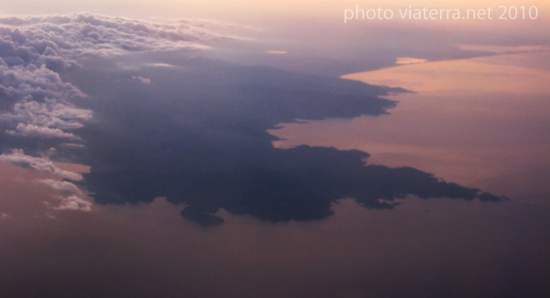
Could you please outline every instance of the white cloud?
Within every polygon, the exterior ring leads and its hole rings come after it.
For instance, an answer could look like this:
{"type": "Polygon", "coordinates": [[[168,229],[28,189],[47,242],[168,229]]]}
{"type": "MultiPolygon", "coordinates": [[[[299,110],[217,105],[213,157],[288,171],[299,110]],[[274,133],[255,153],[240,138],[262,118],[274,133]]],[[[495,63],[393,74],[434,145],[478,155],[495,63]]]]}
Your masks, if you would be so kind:
{"type": "Polygon", "coordinates": [[[50,203],[46,202],[47,206],[55,210],[72,210],[88,212],[91,211],[92,202],[84,198],[83,192],[73,183],[66,181],[61,181],[50,179],[39,179],[38,182],[49,186],[53,189],[57,191],[61,192],[66,196],[54,196],[59,202],[59,204],[52,206],[50,203]]]}
{"type": "Polygon", "coordinates": [[[62,178],[71,180],[76,181],[81,181],[83,178],[81,174],[64,170],[58,167],[52,162],[48,159],[29,156],[24,154],[23,150],[19,149],[14,149],[11,154],[4,154],[0,155],[0,161],[8,162],[9,163],[27,168],[31,168],[40,172],[52,174],[62,178]]]}
{"type": "Polygon", "coordinates": [[[27,124],[19,123],[15,130],[6,130],[6,133],[10,135],[21,136],[33,137],[56,138],[65,138],[76,139],[75,135],[71,133],[66,133],[59,129],[46,127],[44,126],[39,126],[31,124],[27,124]]]}
{"type": "Polygon", "coordinates": [[[0,216],[0,220],[7,219],[13,217],[10,215],[5,213],[1,213],[0,216]]]}
{"type": "Polygon", "coordinates": [[[90,110],[80,109],[72,107],[68,104],[63,104],[56,101],[46,98],[44,103],[39,103],[35,101],[24,101],[15,104],[12,112],[8,113],[0,114],[0,121],[10,121],[18,124],[14,130],[7,130],[6,132],[11,135],[16,135],[34,137],[57,138],[65,138],[78,139],[74,134],[64,132],[63,130],[77,129],[84,126],[82,122],[92,119],[92,113],[90,110]]]}
{"type": "Polygon", "coordinates": [[[58,220],[58,218],[54,215],[48,212],[46,212],[44,216],[45,216],[45,219],[52,220],[58,220]]]}
{"type": "Polygon", "coordinates": [[[80,144],[70,143],[63,143],[59,145],[59,147],[69,149],[80,149],[84,148],[84,145],[80,144]]]}
{"type": "Polygon", "coordinates": [[[223,37],[214,32],[204,29],[199,22],[179,20],[148,21],[87,14],[74,14],[70,15],[30,16],[0,18],[0,34],[8,37],[0,47],[6,53],[11,53],[9,61],[4,59],[9,65],[11,60],[18,64],[25,62],[36,61],[44,64],[56,62],[64,66],[76,63],[68,57],[87,54],[104,55],[115,55],[135,51],[148,51],[186,49],[199,49],[208,48],[204,44],[209,41],[223,37]],[[64,57],[57,61],[53,57],[64,57]]]}
{"type": "MultiPolygon", "coordinates": [[[[0,17],[0,93],[13,107],[10,111],[0,112],[0,122],[7,123],[6,134],[15,136],[80,140],[74,131],[84,126],[86,122],[92,119],[92,111],[78,108],[71,104],[74,98],[87,96],[72,84],[63,81],[59,74],[60,70],[82,67],[77,61],[80,57],[89,55],[109,56],[141,51],[164,51],[205,49],[210,41],[223,37],[205,29],[200,21],[171,20],[155,21],[145,21],[86,14],[65,15],[0,17]]],[[[73,181],[81,181],[83,178],[81,174],[61,169],[46,157],[35,157],[27,155],[20,149],[15,149],[10,153],[0,154],[0,161],[6,162],[73,181]]],[[[70,182],[45,179],[38,181],[65,195],[54,197],[60,202],[54,206],[47,202],[50,208],[57,210],[71,210],[90,211],[92,204],[75,184],[70,182]]],[[[143,84],[151,84],[151,79],[140,76],[131,77],[143,84]]],[[[71,143],[64,144],[72,148],[79,148],[83,145],[71,143]]],[[[166,67],[170,64],[157,63],[152,65],[166,67]]],[[[8,216],[1,213],[0,218],[8,216]]]]}
{"type": "Polygon", "coordinates": [[[53,206],[47,203],[47,206],[55,210],[72,210],[77,211],[90,212],[92,207],[93,203],[75,195],[72,195],[67,197],[57,196],[56,198],[61,202],[57,206],[53,206]]]}
{"type": "MultiPolygon", "coordinates": [[[[11,66],[5,65],[0,65],[0,90],[7,96],[17,100],[24,99],[28,99],[41,100],[45,98],[53,98],[63,100],[68,100],[76,96],[85,96],[81,91],[72,84],[63,82],[58,73],[49,69],[44,65],[29,64],[27,65],[15,65],[11,66]]],[[[5,55],[5,53],[0,53],[0,55],[5,55]]]]}
{"type": "Polygon", "coordinates": [[[70,99],[77,96],[86,96],[73,85],[62,81],[58,74],[42,65],[38,67],[32,64],[26,66],[19,65],[10,67],[0,64],[0,92],[16,101],[12,110],[0,114],[0,121],[10,123],[16,128],[5,131],[11,135],[17,135],[30,137],[61,138],[75,138],[74,134],[65,132],[62,130],[82,128],[82,122],[92,119],[92,114],[91,110],[78,109],[69,104],[70,99]]]}
{"type": "Polygon", "coordinates": [[[409,57],[398,57],[396,60],[396,64],[403,65],[414,64],[425,63],[429,61],[426,59],[415,58],[409,57]]]}
{"type": "Polygon", "coordinates": [[[52,179],[39,179],[38,182],[49,186],[55,190],[60,191],[67,195],[75,195],[80,197],[84,196],[81,190],[73,183],[66,181],[60,181],[52,179]]]}
{"type": "Polygon", "coordinates": [[[149,78],[145,78],[141,76],[132,76],[132,79],[140,81],[143,84],[149,84],[151,83],[151,79],[149,78]]]}
{"type": "MultiPolygon", "coordinates": [[[[14,107],[10,110],[0,113],[0,122],[7,123],[6,134],[27,137],[54,138],[80,140],[74,131],[84,126],[86,122],[92,119],[92,111],[78,108],[71,103],[74,98],[87,96],[72,84],[64,81],[59,74],[60,70],[82,67],[76,60],[86,55],[106,56],[121,55],[130,52],[188,50],[205,49],[210,41],[225,37],[204,29],[205,22],[185,20],[144,21],[87,14],[27,16],[0,17],[0,94],[14,107]]],[[[46,157],[35,157],[27,155],[20,149],[15,149],[10,153],[0,154],[0,161],[6,162],[73,181],[81,181],[83,178],[81,174],[61,169],[46,157]]],[[[92,204],[74,183],[49,179],[37,180],[64,195],[56,196],[58,204],[45,203],[52,209],[90,211],[92,204]]],[[[151,84],[151,79],[140,76],[131,77],[143,84],[151,84]]],[[[71,143],[63,144],[72,148],[79,148],[83,145],[71,143]]],[[[151,65],[166,67],[172,65],[161,63],[151,65]]],[[[10,217],[2,213],[0,219],[10,217]]]]}
{"type": "Polygon", "coordinates": [[[164,63],[148,63],[150,64],[145,64],[145,66],[156,67],[164,67],[171,68],[176,66],[170,64],[164,63]]]}
{"type": "Polygon", "coordinates": [[[46,98],[42,104],[35,101],[16,103],[13,108],[14,113],[9,115],[3,116],[11,120],[24,121],[33,121],[33,124],[37,124],[65,129],[74,129],[82,127],[82,124],[76,121],[86,121],[92,119],[92,113],[90,110],[74,108],[66,104],[60,103],[53,99],[46,98]]]}
{"type": "MultiPolygon", "coordinates": [[[[204,22],[184,20],[147,21],[87,14],[73,14],[69,15],[24,16],[0,17],[0,94],[4,94],[15,103],[13,110],[0,115],[0,121],[7,122],[14,127],[5,131],[9,134],[30,137],[59,138],[79,139],[73,134],[65,131],[80,128],[92,117],[92,111],[76,108],[69,104],[73,98],[86,96],[71,83],[63,82],[58,73],[62,69],[81,66],[76,61],[79,57],[87,55],[110,56],[139,51],[155,51],[192,50],[208,48],[207,42],[224,37],[204,28],[204,22]]],[[[138,76],[133,78],[144,84],[149,84],[151,79],[138,76]]]]}

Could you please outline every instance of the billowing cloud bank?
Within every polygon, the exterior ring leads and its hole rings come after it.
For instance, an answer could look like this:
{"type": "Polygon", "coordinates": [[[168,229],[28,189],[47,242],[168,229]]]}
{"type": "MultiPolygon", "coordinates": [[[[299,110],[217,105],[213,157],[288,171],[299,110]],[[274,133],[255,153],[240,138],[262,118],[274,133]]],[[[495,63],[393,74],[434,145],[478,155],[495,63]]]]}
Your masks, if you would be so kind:
{"type": "Polygon", "coordinates": [[[74,184],[70,182],[66,181],[61,181],[50,179],[42,179],[37,181],[49,186],[55,190],[63,193],[65,195],[54,197],[60,202],[56,205],[52,206],[48,203],[51,208],[57,210],[74,210],[83,211],[87,212],[91,210],[92,203],[84,198],[83,192],[74,184]]]}
{"type": "MultiPolygon", "coordinates": [[[[77,143],[73,146],[79,146],[80,137],[76,133],[94,116],[91,110],[79,108],[74,105],[74,99],[86,97],[75,85],[62,79],[61,72],[80,67],[78,59],[84,56],[98,56],[103,57],[123,54],[128,52],[186,50],[208,48],[202,43],[220,37],[187,21],[151,22],[85,14],[69,15],[0,17],[0,124],[6,137],[22,137],[40,142],[45,140],[77,143]]],[[[19,148],[0,155],[0,160],[57,176],[62,179],[77,181],[82,180],[82,175],[57,168],[48,158],[28,156],[19,148]]],[[[73,190],[67,196],[58,198],[62,201],[55,209],[63,210],[67,209],[89,211],[90,203],[84,199],[83,193],[71,182],[48,181],[40,181],[56,190],[66,190],[68,184],[73,190]]],[[[149,79],[137,75],[136,79],[145,84],[151,83],[149,79]]]]}
{"type": "MultiPolygon", "coordinates": [[[[92,119],[91,111],[78,109],[70,104],[72,98],[85,96],[76,86],[61,80],[58,71],[79,66],[75,59],[86,55],[109,56],[130,52],[147,51],[161,51],[205,48],[204,42],[219,37],[213,33],[192,25],[188,21],[152,22],[83,14],[64,16],[0,17],[0,94],[4,100],[13,105],[13,111],[5,111],[0,114],[0,121],[12,123],[12,128],[7,130],[7,134],[29,137],[76,139],[75,133],[68,131],[83,127],[83,122],[92,119]]],[[[142,83],[148,83],[148,79],[142,78],[142,83]]]]}
{"type": "Polygon", "coordinates": [[[17,165],[25,168],[29,168],[43,173],[52,174],[60,178],[65,179],[76,181],[79,181],[83,179],[81,174],[69,171],[64,170],[58,167],[51,161],[45,158],[41,157],[40,158],[27,155],[22,150],[14,149],[12,153],[0,155],[0,161],[2,161],[17,165]]]}
{"type": "MultiPolygon", "coordinates": [[[[108,55],[125,53],[129,51],[161,51],[181,49],[192,49],[205,48],[204,42],[222,37],[212,32],[201,28],[194,22],[183,20],[177,20],[154,22],[121,18],[116,18],[98,15],[79,14],[63,16],[37,16],[0,18],[2,36],[10,35],[13,47],[8,49],[25,52],[32,59],[36,61],[49,62],[60,60],[70,63],[69,55],[76,56],[87,54],[108,55]],[[63,58],[51,58],[59,55],[63,58]]],[[[29,59],[19,56],[23,61],[29,59]]]]}

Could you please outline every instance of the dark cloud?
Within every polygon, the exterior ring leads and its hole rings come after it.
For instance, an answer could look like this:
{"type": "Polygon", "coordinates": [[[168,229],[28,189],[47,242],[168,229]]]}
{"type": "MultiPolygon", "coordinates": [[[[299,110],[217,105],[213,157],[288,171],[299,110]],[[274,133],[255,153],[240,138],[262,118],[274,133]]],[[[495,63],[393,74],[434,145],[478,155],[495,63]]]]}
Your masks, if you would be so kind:
{"type": "MultiPolygon", "coordinates": [[[[332,148],[302,146],[291,149],[275,149],[271,143],[276,138],[265,131],[283,122],[340,117],[350,118],[364,114],[376,116],[386,114],[396,103],[377,96],[404,90],[367,85],[358,82],[299,74],[265,67],[243,67],[204,59],[180,58],[177,64],[168,53],[163,60],[176,66],[171,68],[144,68],[137,70],[113,70],[107,76],[103,70],[86,67],[73,76],[78,85],[92,96],[81,103],[96,113],[104,121],[100,124],[89,124],[81,133],[91,157],[83,162],[92,166],[91,173],[84,176],[97,204],[149,201],[163,195],[172,203],[185,203],[189,205],[181,215],[206,226],[221,224],[224,220],[215,214],[222,208],[233,214],[247,214],[272,222],[322,219],[332,214],[331,205],[341,199],[352,198],[365,207],[375,209],[393,209],[405,195],[416,195],[423,198],[444,197],[472,200],[479,196],[479,190],[441,181],[430,174],[410,168],[392,168],[364,164],[368,154],[360,151],[343,151],[332,148]],[[132,80],[122,81],[116,78],[136,76],[137,71],[156,82],[156,88],[136,88],[132,80]],[[101,92],[94,94],[93,85],[86,85],[86,78],[92,78],[103,87],[101,92]]],[[[146,62],[149,56],[145,55],[138,60],[146,62]]]]}

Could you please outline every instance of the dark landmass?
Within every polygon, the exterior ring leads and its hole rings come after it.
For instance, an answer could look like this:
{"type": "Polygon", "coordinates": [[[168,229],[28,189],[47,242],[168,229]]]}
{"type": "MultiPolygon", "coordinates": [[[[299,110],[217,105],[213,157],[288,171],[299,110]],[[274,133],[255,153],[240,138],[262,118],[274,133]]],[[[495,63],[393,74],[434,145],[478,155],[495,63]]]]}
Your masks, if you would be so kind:
{"type": "Polygon", "coordinates": [[[368,154],[357,150],[343,151],[332,148],[302,146],[291,149],[275,149],[271,142],[277,138],[266,132],[281,123],[302,120],[317,120],[331,117],[350,118],[366,114],[375,116],[387,113],[397,103],[380,97],[389,93],[406,91],[333,78],[327,78],[284,71],[266,67],[242,67],[200,58],[185,58],[173,67],[158,67],[142,66],[138,71],[115,68],[110,64],[90,61],[84,70],[71,74],[72,81],[91,97],[77,104],[94,111],[96,122],[79,131],[88,152],[83,161],[92,167],[91,173],[84,175],[88,190],[94,193],[95,202],[99,204],[150,202],[161,195],[174,203],[185,203],[189,205],[181,215],[205,226],[219,225],[224,220],[214,214],[221,208],[235,214],[247,214],[272,222],[322,219],[332,214],[331,204],[343,198],[352,198],[365,207],[376,209],[391,209],[398,204],[395,200],[411,194],[424,198],[460,198],[468,200],[497,201],[502,199],[473,189],[442,181],[429,174],[408,167],[392,168],[364,164],[368,154]],[[152,79],[150,84],[141,84],[129,78],[138,75],[152,79]]]}

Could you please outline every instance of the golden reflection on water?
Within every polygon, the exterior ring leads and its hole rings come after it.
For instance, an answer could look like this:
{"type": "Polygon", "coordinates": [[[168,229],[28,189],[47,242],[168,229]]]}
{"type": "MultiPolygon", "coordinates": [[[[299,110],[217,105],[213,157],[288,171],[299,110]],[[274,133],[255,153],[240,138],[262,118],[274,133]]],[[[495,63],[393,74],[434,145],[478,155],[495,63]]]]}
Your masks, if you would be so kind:
{"type": "Polygon", "coordinates": [[[377,117],[364,116],[352,119],[330,119],[302,124],[286,124],[281,130],[270,130],[271,133],[286,140],[273,142],[275,147],[288,148],[303,144],[315,146],[330,146],[342,149],[359,149],[372,154],[367,162],[395,167],[410,166],[432,173],[447,180],[510,195],[522,195],[545,196],[550,192],[544,181],[550,178],[550,125],[548,119],[550,115],[550,64],[550,51],[519,52],[514,54],[459,60],[403,65],[375,71],[346,75],[342,78],[358,80],[371,84],[403,87],[417,93],[389,96],[400,103],[390,114],[377,117]]]}
{"type": "Polygon", "coordinates": [[[399,87],[424,94],[437,91],[451,92],[457,90],[464,90],[480,92],[505,92],[521,94],[550,94],[550,85],[543,83],[550,81],[550,71],[546,69],[539,69],[523,65],[510,65],[505,63],[506,59],[515,60],[535,55],[542,61],[548,61],[550,48],[544,52],[536,53],[514,54],[495,57],[487,57],[459,60],[434,62],[423,64],[418,63],[374,71],[346,75],[341,78],[356,80],[371,84],[399,87]]]}

